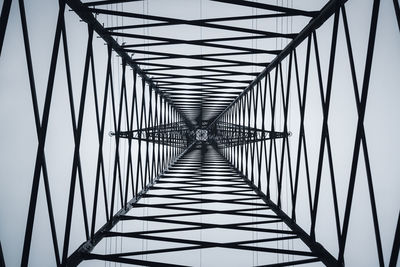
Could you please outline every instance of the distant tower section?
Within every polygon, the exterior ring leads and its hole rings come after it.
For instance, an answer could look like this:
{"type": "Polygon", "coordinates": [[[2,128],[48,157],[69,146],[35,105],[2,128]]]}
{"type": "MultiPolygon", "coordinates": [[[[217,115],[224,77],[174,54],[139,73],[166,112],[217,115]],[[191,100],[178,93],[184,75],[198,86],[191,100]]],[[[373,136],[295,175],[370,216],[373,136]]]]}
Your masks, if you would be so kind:
{"type": "Polygon", "coordinates": [[[196,134],[196,140],[199,141],[207,141],[208,139],[208,130],[202,129],[197,129],[196,134]]]}

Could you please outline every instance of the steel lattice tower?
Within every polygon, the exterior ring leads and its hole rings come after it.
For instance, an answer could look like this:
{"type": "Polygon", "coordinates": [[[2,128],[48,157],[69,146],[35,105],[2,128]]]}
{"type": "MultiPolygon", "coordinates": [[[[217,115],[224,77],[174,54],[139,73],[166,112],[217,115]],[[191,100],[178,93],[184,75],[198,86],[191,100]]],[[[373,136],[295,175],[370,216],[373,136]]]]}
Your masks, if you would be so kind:
{"type": "Polygon", "coordinates": [[[400,212],[398,155],[399,111],[400,27],[400,9],[398,0],[259,1],[235,0],[162,1],[158,0],[73,0],[43,1],[3,0],[0,23],[0,96],[2,135],[0,199],[0,266],[109,266],[113,264],[143,266],[354,266],[396,266],[399,261],[400,235],[400,212]]]}

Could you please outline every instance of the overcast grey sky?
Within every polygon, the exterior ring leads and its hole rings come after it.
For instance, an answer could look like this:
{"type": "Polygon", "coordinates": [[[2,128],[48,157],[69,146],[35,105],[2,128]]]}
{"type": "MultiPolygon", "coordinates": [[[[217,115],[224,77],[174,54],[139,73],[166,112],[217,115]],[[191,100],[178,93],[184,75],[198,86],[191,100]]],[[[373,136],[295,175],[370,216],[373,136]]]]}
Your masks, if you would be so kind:
{"type": "MultiPolygon", "coordinates": [[[[0,63],[0,239],[8,266],[19,266],[21,257],[37,146],[37,140],[17,1],[13,1],[0,63]]],[[[371,80],[364,125],[371,164],[385,263],[389,261],[400,204],[400,166],[399,161],[400,137],[400,87],[400,36],[396,21],[392,1],[382,0],[380,9],[371,80]]],[[[62,249],[74,146],[63,55],[60,53],[58,62],[45,151],[47,160],[59,245],[62,249]]],[[[342,24],[340,21],[329,121],[329,126],[339,203],[340,217],[343,221],[357,121],[357,114],[342,24]]],[[[40,113],[42,112],[58,9],[58,1],[48,0],[31,0],[25,1],[40,113]]],[[[347,266],[378,266],[365,167],[362,159],[359,164],[345,257],[347,266]]],[[[190,19],[254,14],[255,9],[232,6],[230,10],[208,0],[147,0],[124,5],[124,11],[129,11],[190,19]]],[[[89,80],[81,149],[81,157],[88,207],[92,206],[98,147],[92,84],[89,80]]],[[[315,61],[312,56],[305,124],[311,175],[314,188],[321,132],[322,116],[315,61]]],[[[358,85],[362,83],[371,12],[371,1],[350,0],[346,5],[356,66],[358,85]]],[[[87,26],[72,12],[66,10],[65,15],[76,110],[78,106],[87,40],[87,26]]],[[[43,184],[41,180],[36,212],[30,261],[30,266],[54,266],[54,258],[43,184]]],[[[338,251],[329,177],[329,171],[325,163],[322,178],[321,196],[317,226],[318,241],[336,256],[338,251]]],[[[152,28],[144,34],[186,39],[221,37],[221,32],[214,30],[176,26],[170,31],[152,28]]],[[[285,19],[281,21],[267,20],[240,22],[242,27],[256,27],[260,29],[298,32],[307,22],[296,17],[293,22],[285,19]]],[[[107,56],[106,47],[101,39],[95,38],[93,42],[99,95],[103,94],[104,90],[107,56]]],[[[324,79],[326,85],[332,25],[332,18],[317,31],[324,79]]],[[[295,166],[295,155],[299,130],[299,109],[296,95],[293,90],[290,99],[289,129],[293,134],[289,141],[292,152],[292,166],[295,166]]],[[[75,200],[70,251],[74,251],[84,240],[81,206],[77,188],[75,200]]],[[[310,226],[307,211],[304,167],[300,176],[299,200],[298,209],[304,209],[304,215],[298,211],[298,222],[307,232],[310,226]]],[[[213,52],[214,50],[193,46],[185,45],[165,48],[165,52],[188,54],[213,52]]],[[[282,4],[310,10],[319,10],[323,5],[322,1],[286,1],[282,4]]],[[[115,148],[111,138],[106,135],[104,145],[106,175],[113,167],[110,159],[115,148]]],[[[250,46],[278,49],[285,45],[286,40],[272,40],[265,42],[260,40],[250,46]]],[[[113,60],[115,89],[120,87],[120,59],[114,55],[113,60]]],[[[304,77],[304,58],[306,46],[304,42],[298,49],[300,72],[304,77]]],[[[129,21],[114,21],[104,16],[98,19],[108,26],[125,24],[129,21]]],[[[114,131],[111,121],[111,106],[108,105],[105,132],[114,131]]],[[[273,59],[262,55],[251,58],[238,58],[259,62],[273,59]]],[[[284,189],[283,194],[288,194],[288,175],[284,175],[284,189]]],[[[127,156],[127,143],[122,145],[123,157],[127,156]]],[[[193,65],[199,64],[183,59],[179,63],[193,65]]],[[[290,212],[289,204],[284,200],[283,209],[290,212]]],[[[261,71],[261,68],[248,67],[247,71],[261,71]]],[[[132,85],[132,75],[128,75],[127,84],[132,85]]],[[[277,125],[284,119],[279,111],[277,125]]],[[[99,209],[99,218],[104,217],[104,209],[99,209]]],[[[250,45],[243,41],[237,45],[250,45]]],[[[91,262],[81,266],[94,266],[91,262]]],[[[260,1],[275,4],[276,1],[260,1]]],[[[210,256],[218,258],[219,254],[210,256]]]]}

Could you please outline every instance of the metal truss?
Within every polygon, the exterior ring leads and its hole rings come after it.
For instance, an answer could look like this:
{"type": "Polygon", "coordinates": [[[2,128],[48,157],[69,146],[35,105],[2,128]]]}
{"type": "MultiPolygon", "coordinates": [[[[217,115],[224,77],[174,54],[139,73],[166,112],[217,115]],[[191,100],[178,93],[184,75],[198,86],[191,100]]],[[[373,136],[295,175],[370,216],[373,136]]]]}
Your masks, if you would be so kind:
{"type": "MultiPolygon", "coordinates": [[[[153,260],[139,259],[134,256],[153,255],[170,252],[198,251],[213,248],[221,248],[238,251],[252,251],[262,254],[274,253],[288,255],[299,259],[281,262],[278,266],[292,266],[322,261],[329,266],[336,266],[336,260],[325,250],[311,241],[303,231],[285,215],[272,203],[239,172],[212,146],[204,142],[193,145],[180,156],[161,177],[156,184],[152,184],[139,202],[134,204],[130,214],[119,214],[118,219],[126,222],[133,221],[159,222],[159,228],[150,230],[126,232],[111,231],[106,229],[100,233],[102,238],[120,237],[124,239],[133,239],[139,242],[149,240],[158,241],[164,243],[180,243],[179,247],[107,254],[91,253],[94,243],[80,249],[81,259],[88,260],[100,260],[109,262],[144,265],[149,266],[188,266],[177,263],[183,261],[172,257],[167,262],[157,262],[153,260]],[[178,232],[195,233],[199,230],[210,231],[214,230],[227,231],[234,236],[238,235],[237,241],[227,241],[215,242],[174,237],[178,232]],[[301,240],[309,246],[309,250],[270,248],[253,244],[283,240],[292,240],[294,239],[301,240]],[[213,215],[229,215],[232,221],[224,223],[200,222],[193,222],[192,218],[196,216],[210,216],[213,215]],[[135,215],[135,209],[141,208],[175,211],[174,213],[165,215],[135,215]],[[256,240],[242,240],[239,236],[242,231],[270,235],[279,235],[279,237],[260,238],[256,240]],[[196,204],[211,204],[213,203],[223,203],[232,205],[232,209],[216,210],[199,206],[196,204]],[[241,221],[251,213],[255,213],[256,221],[241,221]],[[275,223],[284,224],[290,222],[287,229],[276,229],[275,223]],[[153,204],[143,203],[143,199],[160,200],[159,204],[153,204]],[[263,224],[267,227],[254,227],[258,224],[263,224]],[[218,199],[217,194],[224,196],[224,199],[218,199]],[[167,226],[172,224],[179,226],[172,228],[167,226]]],[[[71,258],[70,266],[75,266],[76,262],[71,258]]]]}
{"type": "MultiPolygon", "coordinates": [[[[321,12],[266,68],[210,125],[212,128],[215,124],[240,125],[256,128],[260,126],[258,122],[259,111],[258,104],[261,110],[261,127],[263,132],[268,126],[273,132],[277,128],[276,121],[278,95],[282,102],[283,112],[283,132],[288,132],[288,118],[289,94],[293,91],[297,95],[300,118],[298,147],[294,149],[289,147],[289,136],[284,136],[279,146],[275,138],[269,142],[263,141],[258,143],[247,142],[237,146],[225,146],[222,150],[223,155],[241,172],[243,172],[253,186],[259,189],[266,187],[266,199],[276,203],[278,211],[282,209],[284,170],[288,165],[288,171],[290,190],[290,213],[289,221],[295,223],[298,212],[306,212],[297,210],[299,178],[301,174],[301,162],[305,162],[305,171],[308,187],[310,230],[306,237],[314,242],[318,239],[316,228],[323,166],[327,163],[330,178],[339,251],[337,258],[337,265],[344,265],[344,257],[357,173],[361,160],[365,164],[369,195],[378,261],[380,266],[385,266],[382,244],[369,155],[364,126],[364,121],[371,71],[380,1],[373,1],[367,52],[365,62],[362,84],[358,84],[357,80],[351,39],[346,12],[345,1],[330,1],[321,12]],[[337,40],[340,19],[344,31],[352,79],[358,118],[346,204],[343,210],[339,210],[332,150],[328,125],[337,40]],[[316,60],[323,119],[315,184],[311,186],[312,182],[309,171],[310,161],[308,155],[304,123],[308,92],[309,68],[311,60],[316,60]],[[332,39],[329,54],[328,74],[325,87],[322,74],[319,43],[317,37],[317,28],[333,15],[332,39]],[[299,72],[299,63],[296,47],[305,41],[307,45],[304,65],[305,73],[302,82],[299,72]],[[274,200],[271,196],[271,189],[272,179],[276,179],[275,183],[278,192],[274,200]],[[287,73],[283,72],[283,61],[287,64],[287,73]],[[266,120],[271,121],[271,125],[265,125],[266,120]],[[359,158],[363,149],[363,159],[359,158]],[[328,162],[324,162],[326,154],[328,162]],[[310,52],[313,47],[314,55],[310,52]],[[313,193],[311,187],[315,188],[313,193]],[[269,106],[270,110],[265,109],[269,106]]],[[[396,231],[389,266],[395,266],[398,258],[400,217],[398,217],[396,231]]],[[[394,1],[394,5],[399,23],[398,2],[394,1]]]]}
{"type": "Polygon", "coordinates": [[[278,132],[268,131],[261,129],[254,128],[247,126],[235,124],[228,123],[218,122],[214,130],[211,130],[211,134],[209,134],[213,140],[220,148],[234,146],[239,146],[256,142],[269,140],[273,139],[286,138],[291,134],[288,132],[278,132]]]}
{"type": "MultiPolygon", "coordinates": [[[[243,21],[253,19],[299,16],[311,19],[318,15],[320,11],[308,11],[263,4],[258,4],[256,7],[262,10],[273,12],[273,14],[230,17],[223,17],[212,19],[187,20],[175,18],[112,10],[108,10],[102,7],[106,2],[98,1],[85,3],[80,6],[77,1],[66,1],[79,14],[108,15],[115,18],[138,19],[144,19],[154,21],[153,23],[138,24],[108,27],[101,31],[110,37],[125,38],[124,43],[119,46],[121,52],[132,55],[132,59],[138,64],[148,68],[142,70],[144,74],[148,75],[157,86],[179,109],[191,123],[200,127],[205,123],[213,121],[243,90],[246,84],[250,83],[259,73],[258,70],[252,73],[236,69],[246,66],[265,67],[270,62],[254,62],[232,59],[232,56],[266,54],[276,56],[282,51],[259,49],[225,44],[226,42],[246,40],[253,40],[276,38],[282,38],[291,40],[296,37],[296,32],[287,34],[227,25],[226,23],[243,21]],[[139,34],[127,31],[138,29],[163,28],[178,25],[186,25],[200,28],[222,30],[236,35],[231,37],[191,40],[139,34]],[[162,52],[165,46],[174,46],[183,44],[208,48],[220,49],[218,53],[184,55],[179,53],[162,52]],[[203,65],[166,64],[165,62],[172,59],[189,59],[195,62],[210,62],[203,65]],[[191,71],[189,75],[182,74],[182,70],[191,71]],[[188,78],[192,81],[181,82],[181,78],[188,78]],[[143,40],[145,43],[134,43],[138,40],[143,40]],[[148,48],[153,48],[150,52],[148,48]]],[[[228,8],[232,4],[244,7],[254,7],[253,3],[249,1],[212,1],[226,4],[228,8]]]]}
{"type": "MultiPolygon", "coordinates": [[[[21,261],[21,266],[29,266],[35,219],[37,215],[39,191],[43,188],[50,228],[54,262],[58,266],[77,266],[83,261],[100,260],[110,262],[152,266],[181,266],[186,264],[136,259],[138,255],[155,255],[161,253],[217,248],[289,255],[302,258],[264,266],[289,266],[319,262],[329,266],[344,266],[356,179],[361,164],[365,166],[369,200],[368,207],[371,211],[378,266],[396,266],[400,247],[400,214],[395,216],[396,226],[389,261],[385,262],[373,176],[364,123],[374,55],[380,0],[373,0],[368,39],[361,83],[357,80],[355,59],[346,8],[347,0],[327,0],[321,10],[306,10],[244,0],[209,0],[227,7],[255,8],[265,13],[243,16],[226,16],[202,19],[184,19],[108,9],[104,5],[137,2],[141,0],[102,0],[96,1],[60,0],[52,47],[43,104],[38,99],[39,88],[33,63],[31,36],[24,1],[4,0],[0,20],[0,51],[1,55],[12,4],[18,6],[37,141],[37,146],[21,261]],[[345,204],[342,210],[338,203],[337,180],[331,143],[329,119],[339,29],[343,30],[357,114],[357,123],[345,204]],[[53,193],[50,185],[54,178],[49,175],[45,150],[55,88],[55,77],[62,63],[64,72],[73,140],[73,155],[63,238],[58,235],[60,226],[56,225],[53,193]],[[316,63],[322,122],[316,163],[309,156],[309,140],[305,129],[306,113],[309,96],[310,61],[316,63]],[[68,31],[65,17],[66,9],[71,9],[86,26],[85,56],[82,60],[82,79],[78,88],[72,81],[69,44],[72,33],[68,31]],[[317,230],[321,188],[325,182],[331,190],[338,252],[335,256],[320,242],[317,230]],[[167,237],[157,234],[215,229],[280,234],[276,237],[253,240],[211,242],[207,241],[167,237]],[[102,254],[93,251],[102,242],[111,237],[177,243],[182,246],[172,248],[102,254]],[[177,25],[216,30],[232,34],[224,37],[190,39],[167,37],[137,33],[136,29],[167,28],[177,25]],[[94,177],[85,176],[82,154],[83,130],[89,123],[85,118],[89,107],[95,110],[96,169],[94,177]],[[236,26],[235,21],[302,17],[300,32],[283,32],[236,26]],[[196,223],[181,217],[216,214],[257,217],[264,225],[255,227],[260,222],[196,223]],[[113,231],[119,223],[133,221],[147,221],[183,225],[178,228],[123,232],[113,231]],[[296,147],[290,145],[291,134],[289,125],[290,97],[293,93],[297,99],[299,119],[296,147]],[[283,50],[234,45],[235,41],[272,40],[288,40],[283,50]],[[71,248],[71,233],[77,208],[81,212],[84,235],[80,246],[71,248]],[[273,248],[263,245],[249,245],[294,239],[307,246],[307,250],[273,248]],[[211,49],[216,52],[192,54],[165,52],[164,48],[185,45],[211,49]],[[107,61],[102,74],[97,67],[96,36],[106,45],[107,61]],[[141,216],[131,215],[135,208],[153,208],[179,211],[168,215],[141,216]],[[318,29],[328,22],[332,22],[330,46],[322,50],[318,29]],[[148,20],[152,23],[130,23],[123,25],[104,25],[104,17],[148,20]],[[113,146],[111,175],[106,173],[105,138],[110,138],[113,146]],[[239,206],[225,211],[194,207],[202,203],[225,203],[239,206]],[[299,183],[304,177],[307,188],[306,201],[309,209],[299,209],[299,183]],[[262,63],[235,58],[245,56],[264,55],[262,63]],[[310,221],[309,230],[297,221],[300,213],[306,215],[310,221]],[[327,51],[328,65],[323,76],[322,51],[327,51]],[[216,183],[221,188],[216,192],[228,198],[220,199],[212,197],[216,183]],[[310,177],[310,164],[317,165],[316,177],[310,177]],[[322,180],[324,165],[328,169],[330,181],[322,180]],[[284,205],[284,183],[288,184],[288,202],[284,205]],[[146,204],[145,199],[161,199],[161,204],[146,204]],[[111,139],[105,131],[107,120],[111,121],[111,139]],[[175,62],[182,59],[194,62],[191,66],[175,62]],[[272,223],[280,223],[285,229],[271,228],[272,223]],[[170,194],[158,193],[166,189],[178,191],[170,194]],[[100,85],[99,76],[105,77],[105,83],[100,85]],[[306,47],[303,55],[299,55],[301,46],[306,47]],[[87,181],[93,181],[88,191],[87,181]],[[107,185],[106,178],[111,178],[111,184],[107,185]],[[118,64],[112,64],[117,56],[118,64]],[[259,214],[254,211],[268,211],[259,214]]],[[[400,32],[400,9],[398,0],[393,0],[393,11],[400,32]]],[[[3,251],[0,243],[0,267],[5,265],[3,251]]]]}
{"type": "Polygon", "coordinates": [[[155,126],[157,127],[141,128],[136,130],[128,131],[115,132],[110,132],[110,136],[117,136],[120,138],[134,139],[146,142],[159,143],[165,145],[174,146],[183,148],[187,148],[194,140],[193,135],[193,131],[190,131],[186,124],[183,122],[177,122],[175,123],[166,124],[155,126]]]}
{"type": "MultiPolygon", "coordinates": [[[[106,179],[104,157],[103,151],[105,122],[106,117],[111,117],[114,129],[118,132],[123,128],[130,130],[157,127],[161,125],[174,125],[180,128],[185,119],[175,107],[141,70],[131,58],[121,50],[114,39],[103,35],[103,28],[90,13],[81,8],[82,4],[77,1],[69,1],[68,4],[88,23],[86,56],[84,61],[83,76],[80,99],[79,103],[74,100],[68,49],[67,32],[64,17],[66,1],[61,1],[57,21],[45,99],[42,116],[40,116],[32,60],[24,1],[18,1],[22,26],[25,50],[38,142],[38,146],[22,256],[21,266],[27,266],[30,254],[33,228],[38,199],[39,184],[43,182],[45,190],[50,227],[53,243],[55,261],[57,265],[65,265],[70,254],[69,247],[71,231],[72,217],[75,206],[75,191],[79,188],[84,221],[85,239],[92,240],[99,230],[98,223],[104,224],[106,228],[115,223],[115,210],[118,205],[126,209],[146,190],[146,186],[152,183],[163,171],[175,156],[184,150],[183,146],[166,146],[164,141],[150,147],[149,142],[138,141],[138,155],[134,162],[132,152],[132,140],[128,140],[128,154],[126,168],[126,177],[122,176],[121,164],[120,137],[116,134],[115,143],[115,150],[111,188],[106,189],[106,179]],[[63,242],[64,247],[60,248],[56,228],[45,155],[45,144],[53,92],[55,75],[58,57],[62,52],[64,56],[71,118],[75,147],[71,174],[65,232],[63,242]],[[83,121],[87,99],[88,79],[92,79],[92,89],[95,96],[95,105],[98,143],[98,155],[92,208],[87,205],[80,152],[83,121]],[[105,75],[106,79],[103,95],[99,95],[94,62],[95,58],[92,44],[95,31],[103,37],[107,44],[108,58],[105,75]],[[121,88],[114,88],[112,61],[115,52],[123,59],[120,68],[122,75],[121,88]],[[97,212],[100,207],[105,210],[106,221],[97,222],[97,212]],[[133,75],[133,83],[127,88],[126,75],[133,75]],[[106,190],[112,190],[111,199],[107,198],[106,190]],[[103,194],[104,203],[98,203],[100,194],[103,194]],[[92,210],[92,221],[88,219],[88,210],[92,210]],[[127,89],[133,92],[128,100],[127,89]],[[107,105],[111,105],[111,114],[107,109],[107,105]],[[97,99],[103,99],[101,104],[97,99]],[[128,65],[132,70],[127,70],[128,65]],[[78,104],[78,110],[74,107],[78,104]],[[120,97],[116,98],[117,92],[120,97]]],[[[2,30],[1,40],[3,40],[10,6],[10,1],[6,1],[3,7],[1,20],[2,30]]],[[[183,144],[187,140],[181,140],[177,143],[183,144]]]]}
{"type": "Polygon", "coordinates": [[[168,174],[168,170],[170,166],[171,166],[183,156],[186,152],[191,150],[193,144],[188,147],[179,155],[173,160],[154,178],[139,192],[117,212],[109,219],[107,223],[100,228],[90,239],[85,242],[75,251],[67,258],[63,264],[66,266],[76,266],[80,264],[83,260],[92,258],[90,253],[99,242],[110,233],[113,227],[122,220],[125,220],[125,215],[134,207],[139,206],[138,201],[143,197],[147,195],[148,190],[152,188],[157,181],[162,177],[168,174]]]}

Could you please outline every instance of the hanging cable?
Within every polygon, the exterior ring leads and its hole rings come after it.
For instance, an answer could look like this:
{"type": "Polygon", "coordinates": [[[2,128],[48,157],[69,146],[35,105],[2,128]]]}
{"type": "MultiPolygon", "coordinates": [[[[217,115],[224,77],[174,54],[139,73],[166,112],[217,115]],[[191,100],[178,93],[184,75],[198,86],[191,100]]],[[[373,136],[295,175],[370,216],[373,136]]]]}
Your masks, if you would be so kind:
{"type": "MultiPolygon", "coordinates": [[[[288,193],[289,187],[288,189],[289,177],[289,161],[288,156],[286,162],[285,182],[285,200],[286,212],[288,212],[288,193]]],[[[290,77],[288,76],[289,71],[290,66],[287,58],[285,62],[286,68],[286,75],[289,82],[290,77]]],[[[289,32],[288,28],[289,24],[288,22],[289,20],[289,16],[286,16],[285,20],[286,24],[286,28],[285,33],[289,32]]],[[[289,249],[289,240],[285,240],[284,242],[283,240],[284,246],[284,248],[289,249]]],[[[286,94],[290,94],[290,88],[288,87],[286,89],[286,94]]],[[[286,145],[289,146],[289,140],[287,137],[286,141],[286,145]]],[[[285,46],[290,42],[286,38],[285,42],[285,46]]],[[[287,255],[287,261],[289,261],[289,259],[290,255],[288,253],[287,255]]],[[[286,0],[286,7],[288,7],[288,1],[290,0],[286,0]]],[[[289,97],[286,99],[290,98],[290,95],[286,96],[289,97]]],[[[290,103],[286,103],[287,106],[290,103]]],[[[289,83],[286,85],[289,86],[289,83]]],[[[284,153],[284,151],[281,152],[284,153]]]]}
{"type": "MultiPolygon", "coordinates": [[[[289,108],[289,131],[291,128],[291,113],[292,101],[292,97],[290,97],[289,108]]],[[[294,17],[290,16],[290,33],[294,32],[293,31],[293,18],[294,17]]],[[[292,239],[290,240],[291,244],[291,250],[294,250],[294,240],[292,239]]],[[[293,8],[293,0],[290,0],[290,8],[294,9],[293,8]]],[[[293,262],[294,258],[294,255],[291,255],[291,259],[293,262]]],[[[287,144],[290,145],[290,142],[287,144]]],[[[290,147],[289,145],[289,149],[290,151],[290,147]]],[[[293,210],[293,207],[292,208],[293,210]]]]}
{"type": "MultiPolygon", "coordinates": [[[[275,20],[275,32],[279,33],[278,32],[278,23],[281,18],[276,17],[275,20]]],[[[275,49],[278,50],[278,38],[275,38],[275,49]]],[[[276,248],[279,249],[279,242],[277,238],[276,244],[276,248]]],[[[279,263],[279,254],[277,253],[276,255],[277,259],[277,263],[279,263]]],[[[280,229],[279,228],[279,224],[277,222],[276,224],[276,230],[280,229]]],[[[279,4],[278,0],[276,0],[276,6],[279,6],[279,4]]],[[[276,238],[280,237],[279,236],[278,232],[276,235],[276,238]]],[[[276,192],[278,195],[278,189],[276,186],[276,192]]],[[[276,72],[278,68],[275,68],[275,70],[276,72]]],[[[272,88],[269,89],[272,90],[272,88]]],[[[272,142],[271,145],[272,147],[272,142]]]]}
{"type": "MultiPolygon", "coordinates": [[[[109,139],[108,159],[108,169],[107,186],[106,191],[107,195],[107,199],[110,199],[110,192],[109,187],[110,189],[111,169],[111,157],[112,143],[112,139],[109,139]]],[[[109,105],[109,131],[112,131],[112,112],[111,105],[109,105]]],[[[109,249],[110,241],[109,243],[110,238],[106,238],[105,243],[105,254],[108,254],[110,250],[109,249]]],[[[106,26],[109,27],[110,25],[109,19],[110,20],[108,13],[106,16],[106,26]]],[[[103,266],[110,266],[110,262],[105,261],[103,266]]],[[[108,11],[109,9],[110,11],[110,6],[108,3],[106,7],[108,11]]],[[[111,90],[110,92],[110,100],[111,98],[111,90]]]]}
{"type": "MultiPolygon", "coordinates": [[[[121,86],[120,75],[120,58],[117,54],[116,56],[117,58],[116,62],[117,74],[117,88],[121,95],[123,94],[121,86]]],[[[114,253],[118,253],[118,242],[120,237],[116,236],[114,240],[115,241],[114,246],[114,253]]],[[[120,224],[118,222],[115,227],[116,228],[116,232],[119,232],[120,228],[120,224]]],[[[118,210],[123,207],[119,207],[119,201],[116,201],[116,210],[118,210]]],[[[116,17],[116,25],[118,28],[119,24],[119,21],[118,16],[114,16],[116,17]]],[[[118,4],[115,4],[115,10],[118,11],[118,4]]],[[[116,267],[117,266],[117,262],[114,262],[114,266],[116,267]]],[[[123,153],[124,151],[124,141],[123,143],[123,153]]],[[[120,171],[118,175],[122,175],[120,171]]],[[[122,167],[122,171],[123,169],[123,164],[120,168],[122,167]]],[[[119,114],[120,117],[123,114],[119,114]]],[[[122,110],[119,111],[122,112],[122,110]]],[[[119,125],[118,128],[120,127],[119,125]]]]}
{"type": "MultiPolygon", "coordinates": [[[[121,176],[126,178],[127,172],[127,167],[126,169],[127,159],[127,143],[123,141],[123,161],[122,172],[121,176]]],[[[119,252],[117,249],[117,252],[122,253],[122,252],[123,236],[119,237],[120,241],[119,246],[119,252]]],[[[126,88],[126,84],[125,80],[123,80],[121,84],[120,79],[120,72],[118,71],[118,79],[120,88],[122,89],[122,84],[123,82],[126,88]]],[[[120,226],[119,228],[120,232],[123,232],[124,221],[123,220],[118,223],[120,226]]],[[[119,71],[120,67],[126,67],[122,65],[122,62],[120,56],[118,59],[118,69],[119,71]]],[[[121,3],[120,6],[122,13],[123,11],[123,3],[121,3]]],[[[123,26],[123,15],[121,18],[121,26],[123,26]]],[[[122,45],[124,42],[124,37],[122,37],[122,45]]],[[[122,263],[119,263],[119,266],[122,266],[122,263]]],[[[121,94],[123,94],[123,92],[121,89],[121,94]]],[[[125,88],[124,88],[125,91],[127,89],[125,88]]],[[[117,7],[118,9],[118,5],[117,3],[117,7]]],[[[124,184],[123,187],[125,188],[124,184]]],[[[128,120],[128,118],[125,119],[128,120]]],[[[124,181],[124,179],[121,180],[124,181]]]]}
{"type": "MultiPolygon", "coordinates": [[[[251,24],[253,31],[255,28],[255,18],[254,20],[255,11],[256,10],[253,6],[251,9],[252,20],[251,18],[251,24]]],[[[254,211],[254,204],[255,200],[252,200],[252,217],[252,226],[254,227],[258,227],[253,223],[255,222],[254,211]]],[[[253,54],[251,54],[251,60],[252,64],[251,67],[251,71],[253,72],[257,71],[255,69],[254,60],[255,62],[255,55],[253,54]]],[[[255,257],[256,251],[252,250],[252,265],[254,266],[258,265],[255,262],[255,257]]],[[[256,48],[255,47],[254,33],[251,34],[253,38],[251,40],[252,49],[256,48]]],[[[253,245],[257,246],[257,243],[255,243],[255,231],[252,231],[252,237],[253,245]]],[[[254,89],[255,88],[251,89],[254,90],[254,89]]]]}
{"type": "MultiPolygon", "coordinates": [[[[203,99],[201,100],[200,119],[200,128],[202,128],[203,114],[203,99]]],[[[202,57],[201,63],[201,85],[202,83],[201,89],[201,93],[203,93],[203,67],[202,69],[203,63],[203,59],[202,57]]],[[[199,8],[200,14],[200,20],[203,19],[203,0],[200,0],[200,10],[199,8]]],[[[203,187],[201,184],[200,191],[201,191],[200,198],[201,200],[200,209],[203,209],[203,187]]],[[[202,265],[202,249],[200,249],[199,252],[199,266],[201,267],[202,265]]],[[[201,158],[200,175],[202,179],[202,174],[201,170],[203,166],[203,154],[201,151],[201,158]]],[[[203,28],[204,27],[200,26],[200,40],[203,40],[203,28]]],[[[202,243],[203,239],[202,240],[203,233],[203,229],[200,229],[200,240],[202,243]]],[[[203,49],[201,45],[200,47],[200,55],[202,56],[203,54],[203,49]]],[[[202,225],[203,221],[203,216],[201,213],[200,218],[200,222],[202,225]]]]}
{"type": "MultiPolygon", "coordinates": [[[[124,177],[128,177],[128,170],[126,166],[127,162],[126,141],[125,143],[124,141],[124,157],[125,155],[124,162],[124,167],[125,173],[124,177]]],[[[122,253],[123,247],[123,238],[121,235],[120,244],[120,253],[122,253]]],[[[121,223],[121,232],[124,232],[124,220],[123,220],[119,223],[121,223]]],[[[124,16],[122,16],[121,19],[121,25],[124,26],[124,16]]],[[[124,12],[124,3],[121,3],[121,11],[124,12]]],[[[124,44],[124,37],[122,37],[122,44],[124,44]]],[[[125,87],[126,87],[126,83],[124,80],[125,87]]],[[[124,30],[122,27],[122,32],[124,32],[124,30]]],[[[128,121],[128,117],[126,117],[127,122],[128,121]]],[[[126,183],[128,183],[128,179],[127,178],[126,183]]],[[[122,263],[120,263],[120,267],[122,266],[122,263]]],[[[127,114],[126,114],[127,116],[129,115],[127,114]]],[[[127,152],[130,153],[130,151],[127,152]]],[[[124,89],[126,90],[126,88],[124,89]]]]}

